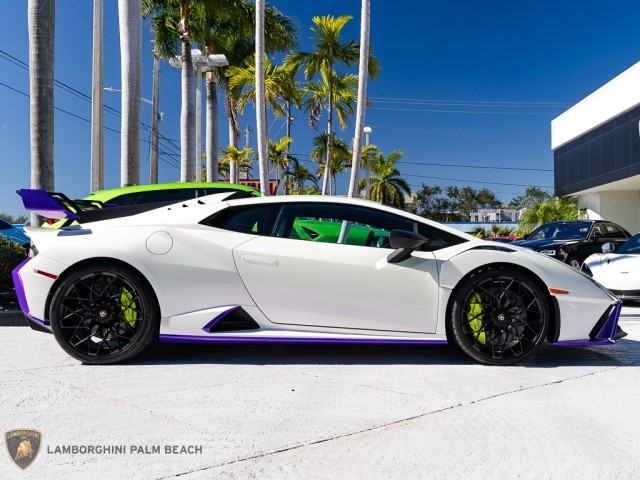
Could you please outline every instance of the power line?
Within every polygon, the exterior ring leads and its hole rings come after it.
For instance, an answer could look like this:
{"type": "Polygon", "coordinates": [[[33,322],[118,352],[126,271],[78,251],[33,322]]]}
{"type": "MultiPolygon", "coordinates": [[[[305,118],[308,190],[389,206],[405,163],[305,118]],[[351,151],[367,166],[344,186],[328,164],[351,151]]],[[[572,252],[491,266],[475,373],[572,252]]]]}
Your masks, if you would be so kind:
{"type": "Polygon", "coordinates": [[[494,166],[465,165],[461,164],[432,163],[415,162],[403,161],[398,161],[397,164],[408,164],[426,166],[436,166],[453,167],[464,168],[481,169],[504,170],[527,171],[553,172],[553,169],[529,168],[514,167],[494,166]]]}
{"type": "Polygon", "coordinates": [[[460,179],[431,176],[427,176],[412,174],[403,174],[403,176],[412,177],[432,179],[451,181],[473,183],[496,185],[516,186],[523,187],[534,187],[546,189],[551,189],[554,187],[548,186],[535,185],[527,184],[520,184],[499,182],[481,181],[478,180],[460,179]]]}
{"type": "Polygon", "coordinates": [[[376,107],[371,105],[370,109],[377,110],[397,111],[418,112],[445,113],[477,114],[486,114],[509,115],[557,115],[557,112],[523,112],[501,111],[484,111],[462,110],[453,110],[431,109],[418,109],[396,108],[376,107]]]}
{"type": "Polygon", "coordinates": [[[381,125],[371,125],[371,127],[382,129],[404,131],[411,132],[424,133],[438,135],[444,135],[461,136],[481,138],[491,139],[506,140],[529,141],[548,143],[548,139],[529,137],[521,137],[501,136],[481,134],[478,134],[459,132],[439,131],[407,128],[383,126],[381,125]]]}
{"type": "Polygon", "coordinates": [[[541,102],[519,101],[496,101],[474,100],[456,100],[434,99],[420,99],[389,97],[368,97],[372,101],[378,101],[382,103],[419,104],[442,105],[477,106],[490,106],[513,107],[526,107],[530,108],[547,107],[567,107],[572,105],[571,103],[557,102],[541,102]]]}

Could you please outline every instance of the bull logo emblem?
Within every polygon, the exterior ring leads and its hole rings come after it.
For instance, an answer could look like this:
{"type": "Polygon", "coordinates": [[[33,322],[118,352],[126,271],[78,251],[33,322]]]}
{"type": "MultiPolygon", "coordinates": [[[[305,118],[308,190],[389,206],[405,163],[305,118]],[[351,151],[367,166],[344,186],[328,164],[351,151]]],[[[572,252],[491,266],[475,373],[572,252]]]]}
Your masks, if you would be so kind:
{"type": "Polygon", "coordinates": [[[33,463],[39,452],[41,444],[41,434],[38,430],[22,429],[17,429],[5,432],[5,444],[8,452],[11,459],[17,466],[23,470],[27,468],[33,463]]]}

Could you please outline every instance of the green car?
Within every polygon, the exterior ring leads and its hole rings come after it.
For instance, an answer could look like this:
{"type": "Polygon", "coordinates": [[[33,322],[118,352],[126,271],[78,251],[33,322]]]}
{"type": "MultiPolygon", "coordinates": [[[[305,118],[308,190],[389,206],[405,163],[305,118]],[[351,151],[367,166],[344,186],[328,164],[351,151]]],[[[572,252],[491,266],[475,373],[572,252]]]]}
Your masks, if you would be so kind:
{"type": "MultiPolygon", "coordinates": [[[[195,182],[179,183],[172,183],[143,185],[124,187],[113,189],[97,191],[82,199],[69,202],[70,210],[75,212],[79,209],[85,211],[103,208],[156,204],[160,206],[218,193],[237,192],[232,198],[244,198],[262,195],[259,191],[251,187],[242,185],[219,182],[195,182]]],[[[46,223],[54,228],[72,225],[76,221],[68,220],[58,220],[48,219],[46,223]]]]}

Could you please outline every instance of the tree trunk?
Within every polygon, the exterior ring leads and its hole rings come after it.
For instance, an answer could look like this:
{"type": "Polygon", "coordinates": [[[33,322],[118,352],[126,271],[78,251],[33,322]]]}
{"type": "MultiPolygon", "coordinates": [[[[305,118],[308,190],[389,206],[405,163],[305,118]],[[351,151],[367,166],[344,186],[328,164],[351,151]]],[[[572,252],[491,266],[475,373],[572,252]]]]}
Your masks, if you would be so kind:
{"type": "MultiPolygon", "coordinates": [[[[30,99],[31,178],[31,188],[50,190],[55,190],[54,171],[54,53],[55,23],[55,0],[29,0],[28,7],[30,99]]],[[[39,217],[34,213],[31,217],[32,225],[37,226],[41,223],[39,217]]]]}
{"type": "Polygon", "coordinates": [[[322,190],[322,195],[326,195],[330,187],[331,165],[332,143],[332,123],[333,107],[332,90],[332,86],[330,83],[329,90],[328,115],[327,142],[325,170],[324,174],[322,190]]]}
{"type": "MultiPolygon", "coordinates": [[[[237,148],[239,141],[239,136],[240,134],[237,119],[237,110],[235,100],[231,97],[229,92],[227,92],[226,101],[226,108],[228,119],[228,127],[229,145],[237,148]]],[[[237,162],[231,160],[230,165],[229,182],[233,184],[238,183],[238,167],[237,162]]]]}
{"type": "MultiPolygon", "coordinates": [[[[211,71],[206,74],[206,160],[207,182],[213,182],[218,181],[219,155],[219,130],[217,110],[218,110],[217,85],[217,78],[215,72],[211,71]]],[[[213,53],[208,46],[205,51],[207,56],[213,53]]]]}
{"type": "Polygon", "coordinates": [[[358,197],[359,175],[362,147],[362,136],[365,124],[365,115],[367,88],[369,53],[370,19],[370,0],[362,0],[361,21],[360,56],[358,94],[353,153],[352,162],[352,167],[348,197],[358,197]]]}
{"type": "Polygon", "coordinates": [[[140,183],[140,124],[141,80],[142,21],[142,7],[141,0],[118,0],[121,53],[121,74],[122,96],[121,119],[121,186],[136,185],[140,183]]]}
{"type": "Polygon", "coordinates": [[[268,196],[270,192],[269,185],[269,162],[267,148],[266,107],[265,94],[265,83],[264,60],[265,55],[264,38],[264,26],[265,4],[265,0],[256,0],[256,45],[255,54],[256,86],[256,112],[257,134],[257,145],[259,164],[259,169],[261,192],[262,196],[268,196]]]}
{"type": "Polygon", "coordinates": [[[182,44],[182,64],[181,79],[182,89],[181,112],[181,182],[185,182],[192,181],[194,173],[194,122],[195,118],[194,105],[193,78],[193,66],[191,54],[191,47],[188,22],[189,16],[189,1],[182,0],[181,5],[181,20],[178,27],[182,44]]]}
{"type": "MultiPolygon", "coordinates": [[[[289,196],[290,192],[289,178],[290,164],[290,146],[291,142],[288,142],[286,146],[286,166],[284,188],[284,194],[289,196]]],[[[287,117],[286,122],[286,134],[288,138],[291,138],[291,101],[287,100],[286,103],[286,113],[287,117]]]]}

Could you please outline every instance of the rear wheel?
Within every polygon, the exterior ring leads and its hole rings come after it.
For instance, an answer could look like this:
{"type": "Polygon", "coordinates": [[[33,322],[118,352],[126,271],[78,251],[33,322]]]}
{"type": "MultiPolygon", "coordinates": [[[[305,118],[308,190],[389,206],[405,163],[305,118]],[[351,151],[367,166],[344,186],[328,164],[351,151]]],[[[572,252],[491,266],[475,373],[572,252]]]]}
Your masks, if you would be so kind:
{"type": "Polygon", "coordinates": [[[50,321],[55,338],[67,353],[85,363],[94,364],[108,364],[127,360],[139,354],[151,344],[157,336],[159,316],[155,298],[148,283],[138,274],[120,266],[107,264],[100,264],[82,267],[63,279],[54,294],[50,309],[50,321]]]}
{"type": "Polygon", "coordinates": [[[508,268],[498,268],[481,271],[463,281],[453,294],[451,307],[448,317],[448,330],[454,341],[467,355],[481,363],[495,365],[511,365],[521,362],[535,352],[544,341],[549,327],[549,305],[543,290],[527,275],[520,271],[508,268]]]}

